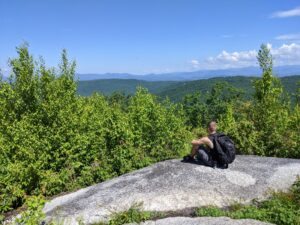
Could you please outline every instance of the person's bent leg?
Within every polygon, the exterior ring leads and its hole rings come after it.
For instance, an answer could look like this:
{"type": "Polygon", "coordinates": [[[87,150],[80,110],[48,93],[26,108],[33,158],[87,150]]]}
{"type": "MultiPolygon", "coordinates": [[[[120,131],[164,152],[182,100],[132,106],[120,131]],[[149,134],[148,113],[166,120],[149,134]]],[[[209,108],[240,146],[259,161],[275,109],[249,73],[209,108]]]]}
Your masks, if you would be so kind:
{"type": "Polygon", "coordinates": [[[192,159],[194,159],[195,155],[196,155],[198,150],[201,144],[202,145],[206,145],[210,148],[212,149],[213,148],[213,144],[209,138],[207,137],[203,137],[199,139],[196,139],[191,142],[192,146],[190,157],[192,159]]]}
{"type": "Polygon", "coordinates": [[[186,162],[190,162],[194,161],[195,156],[197,153],[197,151],[199,147],[199,145],[195,144],[192,145],[191,153],[183,157],[183,161],[186,162]]]}
{"type": "Polygon", "coordinates": [[[196,158],[199,163],[206,166],[215,167],[215,165],[210,154],[209,150],[203,149],[205,148],[199,148],[197,151],[197,153],[196,158]]]}
{"type": "Polygon", "coordinates": [[[197,144],[192,144],[192,148],[190,156],[193,160],[194,158],[194,157],[197,153],[198,148],[199,150],[199,145],[197,144]]]}
{"type": "Polygon", "coordinates": [[[201,148],[199,150],[198,148],[197,155],[197,159],[205,164],[210,160],[210,158],[206,150],[205,150],[201,148]]]}

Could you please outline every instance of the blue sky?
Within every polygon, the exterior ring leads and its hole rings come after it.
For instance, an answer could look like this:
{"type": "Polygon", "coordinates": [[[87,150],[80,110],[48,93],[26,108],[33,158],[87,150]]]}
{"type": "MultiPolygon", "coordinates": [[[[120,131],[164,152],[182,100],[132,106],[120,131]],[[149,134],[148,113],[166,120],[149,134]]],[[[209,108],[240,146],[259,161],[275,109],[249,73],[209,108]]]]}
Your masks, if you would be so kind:
{"type": "Polygon", "coordinates": [[[7,62],[9,57],[15,57],[15,47],[25,41],[29,43],[31,51],[36,58],[43,56],[47,65],[54,66],[58,65],[61,49],[66,48],[71,59],[77,59],[77,72],[82,73],[126,72],[139,74],[210,69],[230,68],[256,65],[255,58],[256,52],[262,42],[268,43],[275,58],[275,65],[300,64],[300,0],[294,0],[165,0],[31,0],[0,0],[0,67],[4,71],[8,69],[7,62]]]}

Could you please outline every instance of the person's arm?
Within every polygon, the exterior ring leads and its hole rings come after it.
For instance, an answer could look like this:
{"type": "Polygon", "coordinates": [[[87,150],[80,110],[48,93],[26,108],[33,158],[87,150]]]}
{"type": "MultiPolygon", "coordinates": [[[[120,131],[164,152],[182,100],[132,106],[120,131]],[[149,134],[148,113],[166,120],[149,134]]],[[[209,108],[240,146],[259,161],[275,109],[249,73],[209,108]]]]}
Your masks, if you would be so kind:
{"type": "Polygon", "coordinates": [[[192,143],[192,145],[197,145],[197,146],[201,145],[205,145],[212,149],[213,148],[213,144],[211,140],[207,137],[201,137],[203,138],[193,140],[192,143]]]}
{"type": "Polygon", "coordinates": [[[192,145],[199,145],[203,144],[202,140],[200,139],[194,139],[196,140],[192,140],[191,144],[192,142],[192,145]]]}

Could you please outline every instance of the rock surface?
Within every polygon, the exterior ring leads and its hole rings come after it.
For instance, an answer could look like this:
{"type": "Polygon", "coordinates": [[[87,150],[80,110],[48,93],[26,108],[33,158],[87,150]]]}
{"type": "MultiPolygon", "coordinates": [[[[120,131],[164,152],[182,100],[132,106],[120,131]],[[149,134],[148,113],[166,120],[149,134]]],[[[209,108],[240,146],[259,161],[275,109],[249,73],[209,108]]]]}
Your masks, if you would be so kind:
{"type": "MultiPolygon", "coordinates": [[[[227,217],[200,217],[196,218],[182,217],[172,217],[168,218],[162,219],[155,221],[147,221],[140,224],[141,225],[272,225],[269,223],[267,223],[255,220],[249,219],[238,219],[240,220],[231,219],[227,217]]],[[[130,225],[138,225],[136,224],[127,224],[130,225]]]]}
{"type": "Polygon", "coordinates": [[[236,160],[227,170],[215,169],[194,164],[180,162],[180,160],[167,160],[122,176],[113,179],[54,199],[46,204],[44,208],[47,222],[52,219],[61,221],[65,224],[78,224],[78,220],[82,221],[86,224],[102,221],[107,221],[112,213],[126,210],[136,203],[143,203],[143,210],[156,211],[179,211],[187,208],[214,205],[222,207],[227,206],[237,201],[242,203],[250,201],[255,198],[260,199],[267,197],[268,190],[285,190],[293,184],[300,172],[300,160],[249,156],[237,156],[236,160]]]}

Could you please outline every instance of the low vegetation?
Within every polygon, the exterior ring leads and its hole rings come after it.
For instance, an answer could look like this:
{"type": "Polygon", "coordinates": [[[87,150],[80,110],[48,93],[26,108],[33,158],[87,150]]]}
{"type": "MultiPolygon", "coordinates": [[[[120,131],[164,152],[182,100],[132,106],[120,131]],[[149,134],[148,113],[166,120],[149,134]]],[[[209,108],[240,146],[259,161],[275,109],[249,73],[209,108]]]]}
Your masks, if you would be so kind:
{"type": "Polygon", "coordinates": [[[131,223],[139,223],[143,222],[147,220],[161,218],[165,215],[161,213],[143,211],[141,205],[133,205],[129,210],[113,214],[110,220],[106,223],[102,222],[93,224],[94,225],[121,225],[131,223]]]}
{"type": "Polygon", "coordinates": [[[300,224],[300,181],[298,180],[292,187],[289,192],[285,193],[284,192],[274,193],[267,201],[260,202],[253,200],[252,204],[246,205],[235,204],[225,210],[212,206],[211,207],[199,208],[196,212],[196,216],[205,216],[216,217],[225,216],[230,217],[234,219],[244,219],[249,218],[272,223],[278,225],[293,225],[300,224]]]}
{"type": "MultiPolygon", "coordinates": [[[[17,220],[13,222],[16,224],[29,225],[36,225],[41,224],[41,223],[45,217],[45,216],[42,210],[44,205],[46,201],[45,200],[42,196],[32,196],[27,199],[25,203],[26,211],[23,212],[20,217],[16,219],[17,220]]],[[[55,224],[51,224],[49,225],[53,225],[55,224]]]]}
{"type": "Polygon", "coordinates": [[[221,131],[230,135],[235,142],[240,153],[267,156],[300,158],[300,86],[295,96],[296,102],[291,105],[291,96],[284,91],[279,79],[272,75],[272,59],[268,48],[263,44],[258,57],[263,73],[262,78],[255,81],[253,98],[246,100],[241,97],[243,91],[226,83],[216,83],[204,97],[200,92],[187,95],[182,102],[173,103],[166,99],[162,101],[142,88],[138,88],[133,96],[115,94],[107,98],[99,93],[88,97],[78,96],[75,77],[75,63],[68,61],[66,51],[63,51],[61,63],[59,69],[47,68],[43,60],[35,61],[28,51],[28,47],[24,45],[16,49],[19,57],[9,60],[13,72],[9,81],[0,80],[0,215],[22,206],[31,196],[42,196],[46,197],[94,184],[162,160],[181,157],[189,151],[189,142],[191,138],[204,134],[206,123],[212,119],[217,120],[221,131]]]}

